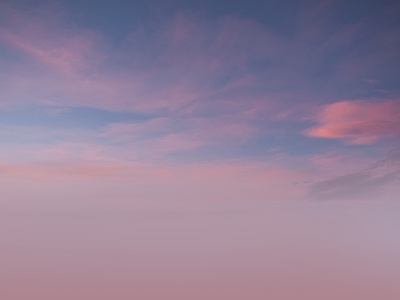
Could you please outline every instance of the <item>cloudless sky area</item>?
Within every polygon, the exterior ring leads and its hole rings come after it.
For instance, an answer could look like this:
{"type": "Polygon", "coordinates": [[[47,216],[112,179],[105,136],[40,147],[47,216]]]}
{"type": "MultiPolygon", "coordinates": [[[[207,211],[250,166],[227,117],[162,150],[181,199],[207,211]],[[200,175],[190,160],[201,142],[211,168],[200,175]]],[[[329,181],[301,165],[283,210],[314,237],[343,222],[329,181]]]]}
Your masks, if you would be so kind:
{"type": "Polygon", "coordinates": [[[204,1],[113,1],[105,0],[25,1],[0,1],[0,300],[106,300],[245,300],[399,300],[400,294],[400,1],[244,1],[226,0],[204,1]]]}

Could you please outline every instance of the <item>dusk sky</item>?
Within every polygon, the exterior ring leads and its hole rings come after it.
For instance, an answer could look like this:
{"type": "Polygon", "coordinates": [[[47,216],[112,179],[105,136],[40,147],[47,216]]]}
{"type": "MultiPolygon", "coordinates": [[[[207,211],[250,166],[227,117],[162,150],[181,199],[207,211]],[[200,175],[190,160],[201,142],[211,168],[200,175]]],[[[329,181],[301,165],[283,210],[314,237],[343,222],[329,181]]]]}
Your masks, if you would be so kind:
{"type": "Polygon", "coordinates": [[[0,300],[128,299],[147,300],[243,300],[396,300],[400,299],[400,88],[400,1],[128,1],[89,0],[47,1],[0,1],[0,300]]]}

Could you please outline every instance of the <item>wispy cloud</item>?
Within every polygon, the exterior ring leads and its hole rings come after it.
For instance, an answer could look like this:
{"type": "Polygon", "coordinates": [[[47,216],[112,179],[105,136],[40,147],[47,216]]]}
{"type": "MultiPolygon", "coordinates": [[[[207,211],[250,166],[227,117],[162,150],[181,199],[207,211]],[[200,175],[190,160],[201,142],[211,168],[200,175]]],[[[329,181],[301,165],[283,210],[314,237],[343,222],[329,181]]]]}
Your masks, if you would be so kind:
{"type": "Polygon", "coordinates": [[[313,183],[309,189],[309,198],[317,200],[375,200],[380,198],[383,194],[385,186],[391,183],[399,181],[400,172],[390,173],[376,176],[369,172],[361,172],[359,173],[355,173],[344,175],[313,183]]]}
{"type": "Polygon", "coordinates": [[[190,118],[168,118],[164,117],[152,119],[148,121],[135,123],[115,123],[108,125],[100,135],[102,137],[107,138],[112,142],[122,142],[132,145],[138,145],[137,149],[148,157],[154,157],[155,154],[160,155],[165,155],[172,152],[178,152],[192,150],[207,146],[236,146],[244,143],[257,136],[258,132],[257,128],[249,124],[245,116],[230,116],[223,118],[198,118],[194,117],[190,118]]]}
{"type": "MultiPolygon", "coordinates": [[[[325,170],[323,164],[334,166],[337,158],[319,154],[318,141],[303,137],[338,139],[350,144],[377,144],[381,139],[397,137],[400,130],[398,97],[387,98],[389,94],[396,94],[397,87],[384,86],[391,72],[397,72],[394,64],[398,42],[398,26],[381,25],[372,30],[372,15],[350,22],[345,18],[337,23],[333,17],[341,11],[335,3],[317,5],[315,10],[307,6],[295,13],[289,14],[294,30],[283,35],[267,22],[241,14],[230,13],[214,15],[181,8],[170,14],[162,14],[137,24],[117,43],[97,29],[81,26],[68,19],[68,12],[59,6],[49,7],[39,6],[32,12],[10,5],[2,5],[3,21],[0,25],[0,40],[7,56],[1,57],[0,84],[0,106],[11,111],[17,109],[26,110],[40,106],[42,110],[81,108],[119,113],[126,112],[146,115],[141,119],[117,118],[103,122],[90,129],[54,130],[50,121],[43,126],[33,126],[22,121],[18,126],[2,126],[1,133],[8,139],[2,143],[1,157],[10,163],[23,164],[27,161],[61,164],[75,162],[92,164],[135,163],[163,164],[167,162],[178,165],[183,162],[250,161],[266,162],[277,158],[268,150],[276,148],[282,153],[300,153],[305,162],[297,157],[282,154],[281,167],[295,170],[299,164],[310,169],[305,173],[331,172],[326,178],[341,176],[340,168],[325,170]],[[305,128],[310,112],[316,111],[315,124],[299,137],[297,133],[305,128]],[[391,92],[374,101],[370,94],[385,87],[391,92]]],[[[349,174],[359,174],[344,163],[345,157],[355,154],[343,151],[340,165],[349,174]]],[[[368,181],[381,176],[374,173],[370,179],[367,175],[352,175],[354,179],[368,181]]],[[[383,18],[385,12],[380,11],[378,19],[383,18]]]]}
{"type": "MultiPolygon", "coordinates": [[[[397,186],[400,181],[400,174],[399,153],[392,153],[385,158],[376,162],[370,163],[366,166],[358,165],[359,170],[344,174],[331,176],[325,179],[313,181],[309,186],[308,197],[314,200],[372,200],[383,199],[399,192],[397,186]]],[[[357,166],[352,167],[357,169],[357,166]]]]}
{"type": "MultiPolygon", "coordinates": [[[[310,22],[307,14],[293,20],[300,29],[292,36],[283,36],[255,19],[229,14],[215,18],[189,10],[179,10],[171,16],[158,19],[156,27],[153,19],[145,22],[124,37],[120,45],[114,45],[100,32],[90,28],[83,29],[73,24],[64,25],[67,13],[56,6],[50,9],[45,7],[37,8],[34,13],[16,9],[6,5],[4,11],[5,20],[0,29],[0,40],[10,49],[17,49],[26,56],[23,61],[13,60],[6,62],[9,72],[1,74],[3,95],[1,104],[10,106],[40,104],[70,106],[87,106],[113,110],[126,110],[153,113],[177,111],[188,114],[233,113],[255,110],[264,115],[274,109],[280,113],[292,108],[298,98],[308,98],[314,103],[322,93],[328,101],[336,100],[343,90],[344,70],[357,69],[361,64],[367,72],[372,66],[364,62],[378,55],[382,56],[381,65],[392,59],[383,52],[381,47],[373,48],[362,55],[363,62],[357,62],[358,52],[376,43],[378,37],[373,33],[355,45],[355,38],[368,32],[371,28],[364,21],[334,28],[330,22],[321,20],[320,15],[332,9],[332,5],[319,5],[310,22]],[[319,86],[329,89],[329,93],[319,92],[319,86]],[[317,28],[314,33],[310,34],[310,27],[317,28]],[[330,38],[325,38],[328,31],[330,38]]],[[[365,80],[359,81],[358,74],[348,72],[345,79],[346,83],[352,82],[356,88],[371,89],[365,80]]],[[[387,35],[378,36],[391,50],[396,49],[395,28],[387,35]]]]}
{"type": "Polygon", "coordinates": [[[14,9],[6,5],[3,14],[6,23],[0,29],[0,39],[10,47],[15,48],[36,59],[41,63],[54,69],[55,71],[67,76],[75,76],[82,72],[99,65],[104,58],[104,54],[97,50],[101,43],[101,35],[93,30],[66,29],[62,27],[60,22],[57,17],[63,18],[63,16],[59,9],[49,7],[42,9],[41,14],[34,14],[14,9]]]}

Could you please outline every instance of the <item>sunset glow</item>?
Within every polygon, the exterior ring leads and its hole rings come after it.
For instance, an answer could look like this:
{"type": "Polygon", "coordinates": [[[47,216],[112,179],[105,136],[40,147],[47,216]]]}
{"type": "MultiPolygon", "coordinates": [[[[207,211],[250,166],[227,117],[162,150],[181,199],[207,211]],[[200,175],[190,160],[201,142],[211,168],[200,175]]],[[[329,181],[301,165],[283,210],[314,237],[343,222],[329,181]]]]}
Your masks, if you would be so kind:
{"type": "Polygon", "coordinates": [[[119,0],[0,1],[0,300],[172,299],[265,300],[396,300],[400,299],[400,56],[400,3],[396,1],[141,1],[119,0]]]}

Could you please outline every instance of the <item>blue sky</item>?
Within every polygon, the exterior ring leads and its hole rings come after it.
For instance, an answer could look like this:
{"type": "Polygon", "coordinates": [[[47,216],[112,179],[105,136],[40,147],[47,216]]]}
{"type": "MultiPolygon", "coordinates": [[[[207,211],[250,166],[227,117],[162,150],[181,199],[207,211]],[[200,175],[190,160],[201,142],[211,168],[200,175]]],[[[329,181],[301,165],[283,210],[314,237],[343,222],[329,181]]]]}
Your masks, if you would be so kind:
{"type": "Polygon", "coordinates": [[[156,168],[161,164],[204,163],[223,162],[227,164],[266,163],[286,157],[281,168],[296,169],[301,165],[305,169],[320,168],[312,160],[314,156],[354,157],[367,160],[370,164],[354,165],[354,172],[358,172],[377,160],[382,159],[398,148],[398,121],[399,19],[396,13],[398,6],[395,2],[250,2],[246,4],[239,1],[194,2],[98,1],[62,2],[2,2],[3,19],[1,33],[2,41],[2,117],[4,153],[14,153],[13,148],[32,149],[25,153],[3,158],[18,164],[21,156],[25,162],[47,163],[41,152],[64,153],[65,157],[53,158],[62,164],[73,159],[74,163],[94,162],[108,165],[112,161],[144,161],[156,168]],[[88,159],[87,152],[94,154],[88,159]]]}

